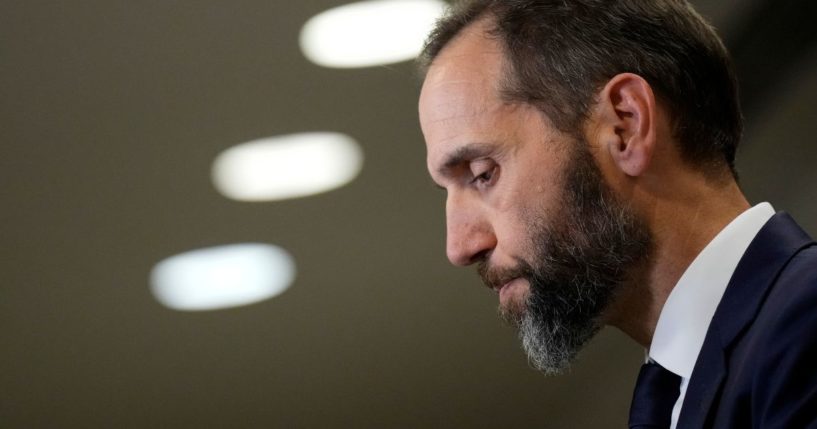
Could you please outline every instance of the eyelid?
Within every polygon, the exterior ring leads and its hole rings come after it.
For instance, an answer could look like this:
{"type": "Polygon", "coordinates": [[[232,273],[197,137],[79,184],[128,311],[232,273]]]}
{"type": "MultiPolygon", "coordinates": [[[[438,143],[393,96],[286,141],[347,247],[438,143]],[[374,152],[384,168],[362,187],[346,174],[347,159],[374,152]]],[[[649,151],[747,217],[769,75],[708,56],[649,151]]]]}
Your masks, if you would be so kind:
{"type": "Polygon", "coordinates": [[[495,181],[498,168],[498,164],[492,160],[488,159],[480,159],[472,162],[470,168],[472,176],[471,182],[480,185],[492,185],[495,181]],[[486,174],[490,176],[487,178],[483,178],[486,174]],[[482,167],[479,165],[485,165],[482,167]]]}
{"type": "Polygon", "coordinates": [[[471,161],[469,166],[471,171],[474,176],[477,176],[494,168],[496,164],[493,160],[486,158],[479,158],[471,161]]]}
{"type": "Polygon", "coordinates": [[[488,158],[480,158],[470,161],[471,172],[474,173],[478,170],[487,170],[494,167],[496,164],[492,159],[488,158]]]}

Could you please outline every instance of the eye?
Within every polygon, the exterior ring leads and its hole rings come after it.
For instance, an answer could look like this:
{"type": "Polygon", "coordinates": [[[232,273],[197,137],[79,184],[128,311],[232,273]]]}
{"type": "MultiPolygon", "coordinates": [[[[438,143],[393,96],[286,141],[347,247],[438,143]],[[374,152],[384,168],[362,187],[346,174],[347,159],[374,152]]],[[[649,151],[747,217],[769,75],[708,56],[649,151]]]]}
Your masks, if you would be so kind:
{"type": "Polygon", "coordinates": [[[481,186],[489,186],[494,184],[498,175],[498,167],[495,163],[487,161],[477,161],[472,164],[471,168],[473,176],[472,183],[481,186]]]}

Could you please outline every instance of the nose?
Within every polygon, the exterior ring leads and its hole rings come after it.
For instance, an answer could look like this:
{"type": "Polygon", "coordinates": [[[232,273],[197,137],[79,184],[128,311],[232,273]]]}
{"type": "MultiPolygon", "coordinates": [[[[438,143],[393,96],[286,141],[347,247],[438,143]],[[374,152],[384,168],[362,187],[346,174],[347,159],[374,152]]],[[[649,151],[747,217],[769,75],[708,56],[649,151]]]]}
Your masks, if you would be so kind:
{"type": "Polygon", "coordinates": [[[474,204],[467,204],[460,199],[449,195],[446,205],[447,236],[446,251],[449,261],[455,266],[465,266],[475,263],[484,258],[495,248],[497,241],[492,227],[485,214],[484,209],[474,204]]]}

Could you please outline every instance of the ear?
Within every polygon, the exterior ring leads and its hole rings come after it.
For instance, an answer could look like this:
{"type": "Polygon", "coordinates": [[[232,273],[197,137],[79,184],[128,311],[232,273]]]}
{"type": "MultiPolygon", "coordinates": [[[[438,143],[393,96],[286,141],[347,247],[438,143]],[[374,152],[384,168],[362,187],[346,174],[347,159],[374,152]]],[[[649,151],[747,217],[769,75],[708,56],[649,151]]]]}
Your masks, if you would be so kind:
{"type": "Polygon", "coordinates": [[[645,79],[633,73],[624,73],[614,76],[601,90],[597,104],[596,130],[600,149],[608,152],[613,162],[619,170],[628,176],[639,176],[645,171],[651,162],[656,143],[656,105],[653,91],[645,79]]]}

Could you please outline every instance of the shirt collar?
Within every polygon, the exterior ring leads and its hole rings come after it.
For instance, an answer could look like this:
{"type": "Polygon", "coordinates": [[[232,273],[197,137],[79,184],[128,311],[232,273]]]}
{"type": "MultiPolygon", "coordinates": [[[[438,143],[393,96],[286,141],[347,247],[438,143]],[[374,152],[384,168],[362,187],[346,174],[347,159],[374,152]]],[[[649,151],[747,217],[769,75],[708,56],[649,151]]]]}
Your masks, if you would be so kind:
{"type": "Polygon", "coordinates": [[[649,357],[670,371],[685,378],[690,377],[713,316],[738,263],[751,242],[763,226],[774,214],[774,210],[770,204],[764,202],[745,211],[725,227],[699,254],[683,274],[671,292],[661,311],[649,351],[649,357]]]}

